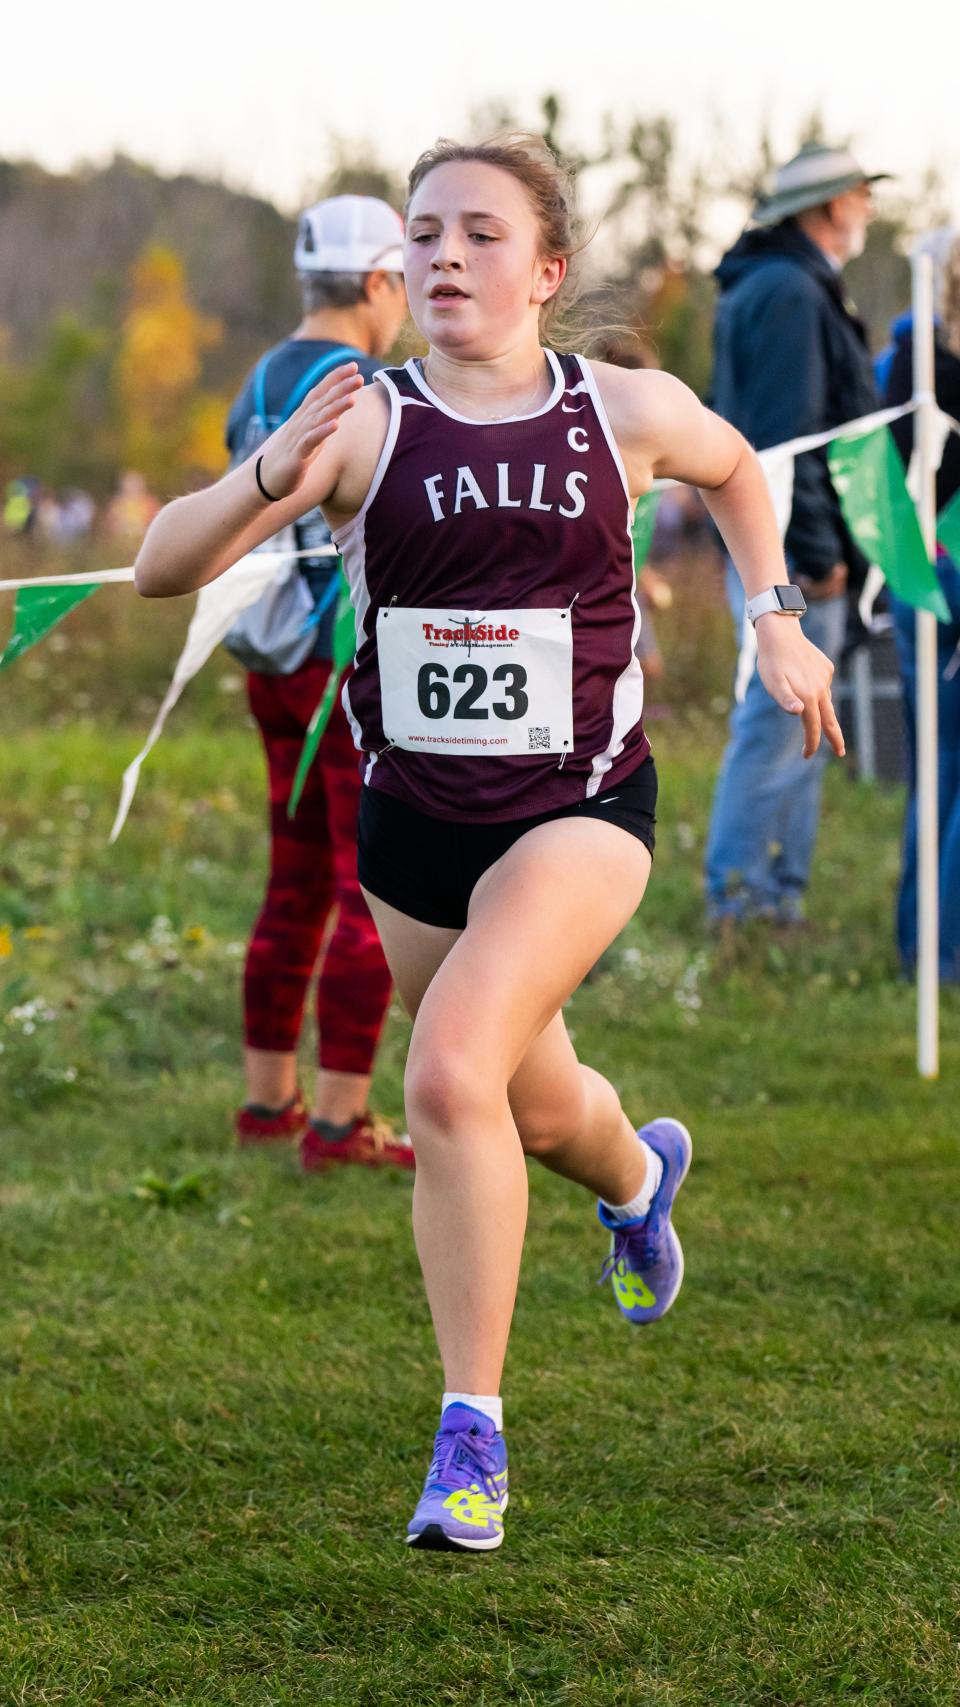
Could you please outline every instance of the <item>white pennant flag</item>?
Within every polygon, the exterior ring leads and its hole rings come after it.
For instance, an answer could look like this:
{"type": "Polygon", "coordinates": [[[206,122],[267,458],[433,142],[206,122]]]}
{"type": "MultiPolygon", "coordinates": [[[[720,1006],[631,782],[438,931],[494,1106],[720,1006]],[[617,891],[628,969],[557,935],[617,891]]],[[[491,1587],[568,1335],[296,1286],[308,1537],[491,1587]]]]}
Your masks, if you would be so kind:
{"type": "Polygon", "coordinates": [[[142,764],[159,738],[168,715],[187,685],[227,633],[237,615],[251,604],[290,559],[290,552],[258,551],[245,556],[218,578],[200,589],[185,643],[171,681],[142,750],[124,772],[119,803],[109,842],[115,842],[124,826],[137,786],[142,764]]]}

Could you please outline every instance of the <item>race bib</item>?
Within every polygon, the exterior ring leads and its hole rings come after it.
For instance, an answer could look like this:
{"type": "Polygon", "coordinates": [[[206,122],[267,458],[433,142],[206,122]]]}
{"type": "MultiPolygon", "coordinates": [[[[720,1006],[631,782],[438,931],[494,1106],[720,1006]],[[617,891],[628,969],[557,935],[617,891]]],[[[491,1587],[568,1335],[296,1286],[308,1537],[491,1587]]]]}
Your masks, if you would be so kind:
{"type": "Polygon", "coordinates": [[[483,756],[560,755],[573,750],[572,663],[572,625],[570,609],[531,609],[467,612],[445,609],[399,608],[395,605],[381,609],[376,621],[384,732],[391,743],[405,750],[483,756]]]}

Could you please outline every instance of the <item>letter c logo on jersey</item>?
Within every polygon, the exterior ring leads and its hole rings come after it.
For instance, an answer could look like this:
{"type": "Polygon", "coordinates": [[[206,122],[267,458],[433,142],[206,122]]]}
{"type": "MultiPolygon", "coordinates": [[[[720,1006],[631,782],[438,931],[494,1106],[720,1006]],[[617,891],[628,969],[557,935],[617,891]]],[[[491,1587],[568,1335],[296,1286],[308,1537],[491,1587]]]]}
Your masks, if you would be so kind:
{"type": "Polygon", "coordinates": [[[567,433],[567,443],[573,451],[582,454],[587,453],[590,448],[586,430],[583,426],[572,426],[567,433]]]}

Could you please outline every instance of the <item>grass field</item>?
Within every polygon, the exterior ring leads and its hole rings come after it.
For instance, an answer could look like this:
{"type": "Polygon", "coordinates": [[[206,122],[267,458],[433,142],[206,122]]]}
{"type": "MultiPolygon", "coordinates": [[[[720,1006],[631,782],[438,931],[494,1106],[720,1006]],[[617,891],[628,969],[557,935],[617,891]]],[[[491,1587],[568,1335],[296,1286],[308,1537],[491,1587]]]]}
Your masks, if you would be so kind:
{"type": "MultiPolygon", "coordinates": [[[[429,1454],[440,1382],[408,1224],[409,1182],[399,1177],[302,1178],[290,1153],[236,1154],[229,1130],[237,1095],[240,955],[264,866],[260,755],[233,698],[210,687],[183,709],[147,768],[129,826],[115,850],[105,846],[121,769],[138,746],[132,722],[69,707],[46,729],[21,709],[0,763],[0,1077],[2,1085],[0,1416],[0,1702],[128,1704],[535,1704],[539,1707],[812,1707],[825,1702],[947,1705],[960,1699],[957,1186],[958,1000],[945,1001],[943,1079],[928,1085],[914,1075],[914,992],[897,981],[889,931],[900,800],[830,775],[810,939],[788,945],[761,932],[729,951],[703,938],[696,884],[717,745],[676,721],[657,734],[664,803],[656,875],[642,913],[570,1006],[579,1049],[616,1080],[637,1120],[669,1110],[689,1123],[698,1148],[677,1218],[687,1253],[687,1284],[673,1314],[649,1332],[631,1332],[595,1280],[605,1248],[590,1202],[560,1180],[538,1173],[505,1390],[514,1494],[502,1553],[482,1559],[409,1553],[400,1542],[429,1454]]],[[[405,1021],[394,1013],[377,1075],[377,1105],[399,1119],[405,1021]]]]}

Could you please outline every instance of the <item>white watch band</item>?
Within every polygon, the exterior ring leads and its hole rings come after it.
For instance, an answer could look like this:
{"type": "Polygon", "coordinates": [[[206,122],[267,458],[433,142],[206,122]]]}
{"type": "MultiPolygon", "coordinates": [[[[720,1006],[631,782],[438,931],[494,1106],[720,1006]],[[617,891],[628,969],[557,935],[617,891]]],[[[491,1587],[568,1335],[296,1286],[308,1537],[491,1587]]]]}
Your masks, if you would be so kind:
{"type": "Polygon", "coordinates": [[[773,613],[799,618],[802,613],[799,609],[785,609],[779,595],[779,589],[775,586],[766,589],[747,602],[745,608],[747,616],[753,625],[762,614],[773,613]]]}

